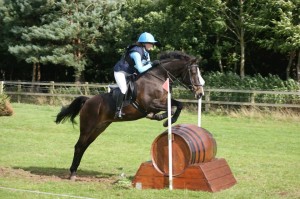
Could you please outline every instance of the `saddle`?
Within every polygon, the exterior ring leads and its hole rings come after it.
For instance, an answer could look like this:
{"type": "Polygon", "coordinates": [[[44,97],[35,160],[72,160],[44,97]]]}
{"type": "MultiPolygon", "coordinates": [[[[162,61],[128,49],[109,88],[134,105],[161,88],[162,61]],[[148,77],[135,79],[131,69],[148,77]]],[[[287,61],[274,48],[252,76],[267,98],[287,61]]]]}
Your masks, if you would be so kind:
{"type": "MultiPolygon", "coordinates": [[[[145,115],[147,115],[147,112],[142,108],[140,106],[136,101],[137,94],[137,90],[135,84],[135,80],[136,80],[133,76],[129,76],[131,77],[127,78],[127,85],[128,89],[126,93],[125,94],[125,98],[123,102],[123,107],[125,107],[129,105],[132,105],[138,110],[145,115]]],[[[120,89],[117,84],[107,86],[109,87],[109,92],[112,96],[113,100],[115,100],[116,101],[121,93],[120,89]]]]}
{"type": "MultiPolygon", "coordinates": [[[[123,103],[123,107],[127,106],[127,105],[131,104],[131,102],[136,100],[136,92],[135,85],[133,81],[129,80],[128,82],[127,80],[127,85],[128,89],[126,93],[125,94],[125,98],[123,103]]],[[[109,85],[109,91],[112,95],[113,100],[115,100],[116,101],[121,93],[120,89],[117,84],[112,84],[114,85],[109,85]]]]}

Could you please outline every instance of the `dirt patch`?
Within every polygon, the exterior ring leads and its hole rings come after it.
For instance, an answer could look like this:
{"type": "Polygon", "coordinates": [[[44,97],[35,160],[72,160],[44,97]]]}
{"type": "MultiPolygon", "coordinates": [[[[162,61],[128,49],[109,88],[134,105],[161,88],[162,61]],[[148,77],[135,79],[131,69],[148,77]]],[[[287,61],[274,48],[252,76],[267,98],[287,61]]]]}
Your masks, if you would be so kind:
{"type": "MultiPolygon", "coordinates": [[[[64,173],[60,172],[57,174],[52,175],[48,173],[42,174],[44,173],[26,170],[20,168],[0,167],[0,177],[11,178],[21,178],[34,181],[37,182],[44,182],[55,181],[53,182],[62,181],[70,181],[69,178],[69,174],[67,171],[64,173]]],[[[76,179],[76,181],[83,182],[99,182],[112,184],[119,180],[117,178],[116,176],[104,177],[100,177],[89,175],[85,175],[83,171],[83,175],[78,175],[76,179]]]]}

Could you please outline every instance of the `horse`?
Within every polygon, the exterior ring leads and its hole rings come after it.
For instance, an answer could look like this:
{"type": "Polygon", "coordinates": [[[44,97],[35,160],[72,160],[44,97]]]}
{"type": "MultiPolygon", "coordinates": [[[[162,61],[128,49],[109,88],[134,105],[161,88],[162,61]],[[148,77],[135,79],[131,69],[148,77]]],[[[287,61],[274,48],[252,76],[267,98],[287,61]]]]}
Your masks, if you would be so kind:
{"type": "MultiPolygon", "coordinates": [[[[70,180],[76,181],[76,173],[84,153],[91,143],[113,122],[132,121],[147,117],[146,118],[160,121],[167,118],[167,99],[168,93],[162,86],[168,77],[171,84],[176,80],[182,83],[187,88],[192,91],[197,99],[201,99],[203,92],[203,87],[200,83],[198,60],[196,57],[187,54],[180,51],[164,52],[159,57],[160,64],[152,68],[143,74],[134,81],[134,85],[137,92],[134,102],[130,103],[126,106],[123,106],[122,111],[125,115],[120,118],[115,118],[116,104],[113,96],[113,92],[99,94],[92,97],[80,96],[74,99],[70,105],[63,107],[57,115],[55,122],[58,124],[70,119],[73,124],[76,123],[74,119],[80,112],[80,136],[74,148],[74,154],[72,163],[70,169],[70,180]]],[[[175,123],[177,120],[183,107],[182,103],[171,98],[171,105],[175,110],[172,114],[171,123],[175,123]]],[[[167,120],[164,123],[165,128],[168,124],[167,120]]]]}

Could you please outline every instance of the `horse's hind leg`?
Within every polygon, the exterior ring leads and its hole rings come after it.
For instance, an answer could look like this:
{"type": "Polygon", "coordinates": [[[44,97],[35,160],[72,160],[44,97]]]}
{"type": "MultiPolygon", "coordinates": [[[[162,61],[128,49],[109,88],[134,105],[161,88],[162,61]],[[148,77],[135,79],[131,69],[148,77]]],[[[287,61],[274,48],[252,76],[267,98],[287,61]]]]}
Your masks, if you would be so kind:
{"type": "Polygon", "coordinates": [[[106,122],[108,123],[104,123],[101,125],[99,125],[90,132],[81,131],[80,136],[74,148],[74,154],[72,164],[70,168],[70,180],[71,180],[75,181],[76,177],[76,173],[77,169],[79,166],[84,153],[90,144],[111,124],[111,122],[106,122]]]}

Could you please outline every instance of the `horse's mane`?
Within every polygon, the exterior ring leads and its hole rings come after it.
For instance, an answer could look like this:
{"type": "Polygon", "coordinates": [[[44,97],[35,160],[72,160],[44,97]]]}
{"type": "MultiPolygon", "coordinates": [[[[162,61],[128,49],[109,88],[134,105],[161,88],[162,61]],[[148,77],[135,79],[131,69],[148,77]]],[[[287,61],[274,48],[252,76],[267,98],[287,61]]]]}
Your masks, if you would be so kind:
{"type": "Polygon", "coordinates": [[[189,60],[194,58],[194,57],[187,54],[181,51],[170,51],[168,52],[164,52],[160,54],[158,58],[160,59],[158,60],[170,59],[174,59],[189,60]]]}

